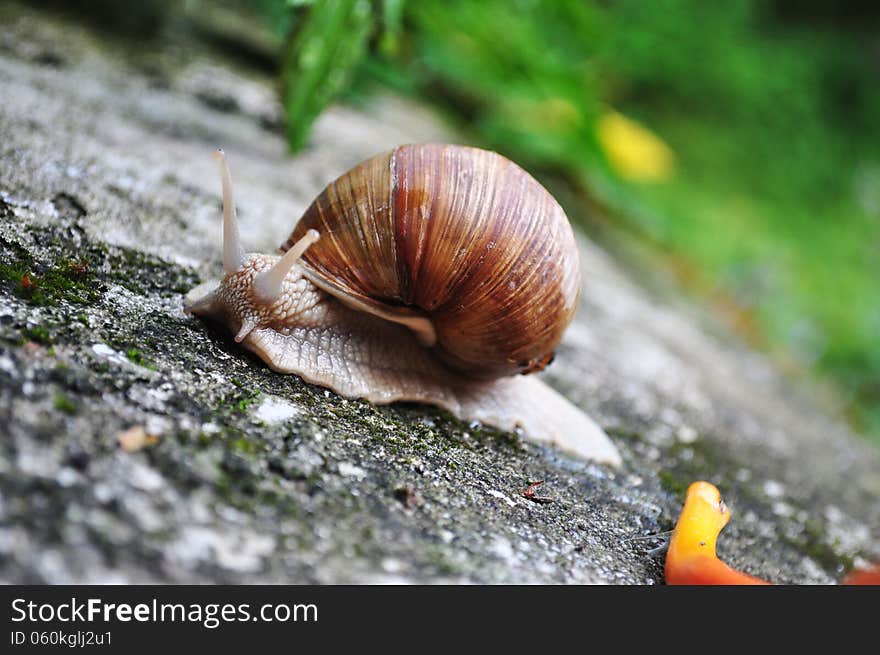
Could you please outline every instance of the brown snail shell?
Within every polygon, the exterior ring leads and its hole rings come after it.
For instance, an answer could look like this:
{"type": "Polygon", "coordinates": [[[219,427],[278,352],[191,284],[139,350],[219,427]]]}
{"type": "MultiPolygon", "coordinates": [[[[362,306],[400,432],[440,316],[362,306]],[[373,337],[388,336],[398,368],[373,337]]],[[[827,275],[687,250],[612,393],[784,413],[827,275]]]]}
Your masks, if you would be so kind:
{"type": "Polygon", "coordinates": [[[472,377],[492,378],[541,370],[549,361],[576,309],[580,273],[578,251],[569,222],[557,201],[525,170],[499,154],[470,147],[428,144],[402,146],[363,162],[328,185],[307,210],[281,249],[286,251],[312,228],[323,236],[302,255],[307,277],[336,296],[348,296],[385,313],[415,312],[428,318],[436,331],[436,354],[449,366],[472,377]]]}

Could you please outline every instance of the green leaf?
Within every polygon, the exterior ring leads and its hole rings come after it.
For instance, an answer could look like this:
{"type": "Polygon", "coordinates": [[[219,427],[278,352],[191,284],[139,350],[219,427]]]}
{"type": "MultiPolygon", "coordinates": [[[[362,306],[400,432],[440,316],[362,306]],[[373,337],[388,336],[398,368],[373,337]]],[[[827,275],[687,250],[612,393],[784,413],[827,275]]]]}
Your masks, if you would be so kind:
{"type": "Polygon", "coordinates": [[[304,146],[311,127],[320,112],[328,106],[346,86],[353,70],[364,55],[373,22],[371,4],[366,0],[318,0],[303,11],[285,47],[282,68],[282,97],[286,112],[288,144],[292,151],[300,150],[304,146]]]}

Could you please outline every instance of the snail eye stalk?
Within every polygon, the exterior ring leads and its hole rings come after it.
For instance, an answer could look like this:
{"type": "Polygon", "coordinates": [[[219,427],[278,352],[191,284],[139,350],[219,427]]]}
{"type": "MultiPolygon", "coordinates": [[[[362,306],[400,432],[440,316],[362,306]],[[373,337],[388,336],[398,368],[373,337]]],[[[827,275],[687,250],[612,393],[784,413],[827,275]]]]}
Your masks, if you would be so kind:
{"type": "Polygon", "coordinates": [[[293,247],[289,249],[271,269],[261,272],[255,277],[253,285],[256,296],[262,302],[269,304],[278,299],[281,294],[283,281],[292,268],[310,246],[319,240],[320,234],[316,229],[310,229],[303,237],[299,239],[293,247]]]}
{"type": "Polygon", "coordinates": [[[241,243],[229,169],[224,151],[218,147],[214,154],[218,161],[220,166],[223,201],[223,262],[224,270],[228,275],[240,269],[245,260],[244,252],[241,243]]]}

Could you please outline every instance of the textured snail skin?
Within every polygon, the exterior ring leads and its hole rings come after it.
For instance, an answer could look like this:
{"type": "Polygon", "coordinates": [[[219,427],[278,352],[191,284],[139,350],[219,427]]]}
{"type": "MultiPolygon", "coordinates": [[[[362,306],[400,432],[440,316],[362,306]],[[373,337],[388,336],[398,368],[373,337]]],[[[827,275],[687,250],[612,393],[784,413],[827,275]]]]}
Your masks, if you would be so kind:
{"type": "MultiPolygon", "coordinates": [[[[410,308],[375,299],[390,296],[362,285],[360,292],[347,289],[344,274],[328,279],[321,269],[347,272],[334,261],[340,249],[318,248],[322,244],[336,245],[354,237],[329,226],[326,222],[299,226],[282,249],[287,250],[313,227],[321,233],[320,240],[309,245],[304,257],[291,265],[275,297],[268,299],[258,293],[259,279],[278,267],[281,256],[249,254],[220,281],[203,284],[189,292],[183,307],[187,312],[227,324],[239,342],[278,372],[297,374],[306,381],[329,388],[345,398],[362,398],[380,405],[403,400],[441,406],[463,420],[477,421],[505,430],[521,429],[528,440],[550,444],[585,459],[618,466],[621,456],[603,431],[584,413],[534,376],[497,376],[544,366],[574,310],[562,305],[562,328],[538,320],[535,340],[547,339],[534,348],[514,334],[507,337],[516,354],[530,359],[504,357],[486,365],[483,371],[469,371],[468,348],[456,354],[443,345],[453,334],[441,324],[434,333],[432,317],[420,307],[410,308]]],[[[481,286],[478,281],[463,282],[478,290],[470,301],[460,304],[472,312],[484,308],[498,315],[488,331],[473,330],[467,321],[458,335],[495,338],[506,325],[519,326],[517,311],[492,296],[504,279],[531,290],[545,315],[553,313],[541,305],[558,295],[576,303],[579,274],[555,273],[560,267],[538,265],[533,274],[546,282],[556,274],[557,291],[535,291],[530,275],[510,268],[505,275],[481,286]]],[[[347,277],[376,279],[378,287],[395,288],[401,300],[419,297],[437,298],[440,294],[421,292],[395,280],[375,258],[388,255],[403,268],[398,254],[407,250],[380,252],[389,245],[380,238],[363,246],[363,261],[348,266],[347,277]]],[[[390,210],[361,188],[359,216],[362,221],[390,210]]],[[[322,216],[321,199],[345,186],[339,180],[329,186],[307,213],[322,216]]],[[[479,275],[491,256],[472,261],[470,278],[479,275]]],[[[534,257],[516,252],[513,261],[535,262],[534,257]]],[[[358,168],[374,165],[378,157],[347,174],[356,179],[358,168]]],[[[365,228],[361,233],[363,242],[376,233],[365,228]]],[[[490,355],[504,349],[485,348],[490,355]]],[[[448,314],[455,316],[458,306],[452,306],[448,314]]],[[[570,228],[562,213],[569,236],[570,228]]]]}

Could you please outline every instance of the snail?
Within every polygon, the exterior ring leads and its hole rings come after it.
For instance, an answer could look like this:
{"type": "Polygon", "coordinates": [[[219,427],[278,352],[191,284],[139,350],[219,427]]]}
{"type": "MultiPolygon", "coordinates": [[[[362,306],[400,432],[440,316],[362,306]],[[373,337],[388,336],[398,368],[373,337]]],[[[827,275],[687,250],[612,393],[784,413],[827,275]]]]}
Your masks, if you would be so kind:
{"type": "Polygon", "coordinates": [[[277,255],[245,254],[241,246],[229,171],[223,150],[215,152],[220,164],[223,200],[223,279],[199,285],[185,297],[185,312],[228,324],[239,344],[257,354],[274,371],[293,374],[349,398],[362,398],[379,405],[405,400],[442,407],[464,421],[477,421],[509,432],[519,427],[527,440],[550,444],[585,459],[617,466],[621,457],[605,433],[583,412],[532,374],[547,366],[574,313],[580,286],[579,256],[573,233],[564,211],[546,189],[520,167],[499,154],[471,147],[426,144],[401,146],[362,162],[327,186],[310,205],[277,255]]]}

